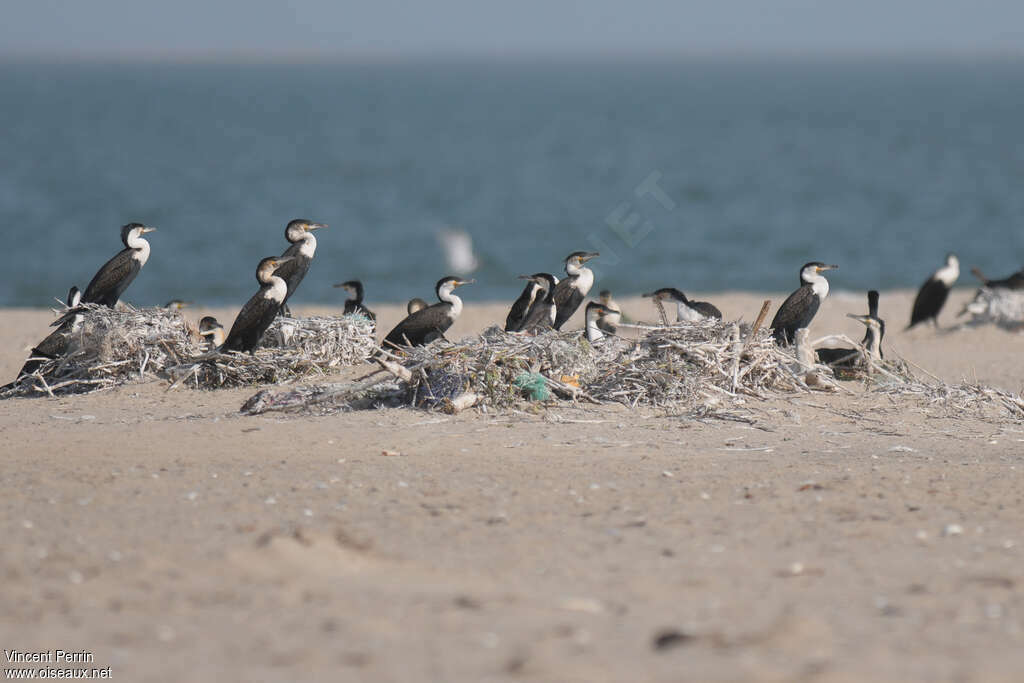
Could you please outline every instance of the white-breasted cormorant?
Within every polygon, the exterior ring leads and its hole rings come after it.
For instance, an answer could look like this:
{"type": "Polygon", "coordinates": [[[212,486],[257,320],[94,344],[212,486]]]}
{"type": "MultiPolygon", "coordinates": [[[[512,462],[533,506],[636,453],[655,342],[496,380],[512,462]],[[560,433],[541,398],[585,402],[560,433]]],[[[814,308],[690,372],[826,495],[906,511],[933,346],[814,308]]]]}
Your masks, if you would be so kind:
{"type": "Polygon", "coordinates": [[[529,280],[522,292],[513,304],[507,316],[504,330],[507,332],[515,332],[521,330],[527,319],[530,309],[534,302],[539,292],[543,291],[542,285],[524,275],[519,278],[526,278],[529,280]]]}
{"type": "Polygon", "coordinates": [[[711,303],[702,301],[695,301],[688,299],[684,293],[674,288],[663,288],[652,292],[643,294],[643,296],[653,298],[659,301],[671,300],[677,303],[677,322],[697,322],[709,318],[721,320],[722,316],[721,311],[711,303]]]}
{"type": "Polygon", "coordinates": [[[336,288],[343,288],[350,297],[345,301],[343,314],[347,315],[358,314],[376,322],[376,315],[363,304],[364,294],[364,288],[361,280],[352,280],[333,285],[336,288]]]}
{"type": "Polygon", "coordinates": [[[310,268],[317,246],[317,241],[312,231],[319,229],[326,228],[326,224],[316,223],[303,219],[294,219],[286,225],[285,236],[290,245],[281,256],[292,258],[276,274],[286,282],[287,292],[280,310],[282,315],[291,316],[287,303],[296,290],[310,268]]]}
{"type": "Polygon", "coordinates": [[[828,270],[837,269],[838,265],[827,265],[820,262],[809,262],[800,269],[801,286],[785,300],[776,313],[770,326],[777,342],[781,344],[789,344],[794,341],[796,330],[808,327],[823,301],[829,293],[829,283],[821,273],[828,270]]]}
{"type": "Polygon", "coordinates": [[[946,255],[945,265],[935,271],[921,287],[915,299],[909,324],[907,330],[922,322],[931,319],[936,329],[938,326],[937,318],[947,299],[950,290],[955,283],[959,276],[959,260],[953,252],[946,255]]]}
{"type": "Polygon", "coordinates": [[[557,282],[553,275],[546,273],[536,273],[529,276],[520,276],[520,278],[528,279],[543,287],[543,290],[538,292],[519,331],[535,333],[552,328],[557,315],[557,306],[555,302],[555,294],[557,290],[557,282]]]}
{"type": "Polygon", "coordinates": [[[597,326],[603,331],[610,334],[615,334],[622,318],[621,310],[618,304],[614,300],[610,291],[606,289],[599,292],[599,300],[605,310],[600,312],[597,322],[597,326]]]}
{"type": "Polygon", "coordinates": [[[594,281],[593,272],[582,264],[600,255],[596,252],[590,252],[576,251],[565,258],[565,271],[568,276],[556,284],[554,292],[554,300],[556,307],[556,317],[553,327],[558,331],[565,324],[581,304],[592,286],[594,281]]]}
{"type": "MultiPolygon", "coordinates": [[[[867,327],[862,344],[874,360],[881,360],[884,356],[882,349],[882,342],[885,331],[885,321],[878,317],[879,292],[871,289],[868,293],[868,305],[869,311],[866,316],[851,314],[847,316],[863,323],[867,327]]],[[[856,349],[834,348],[822,348],[814,350],[820,363],[838,367],[853,367],[859,362],[859,355],[856,349]]]]}
{"type": "Polygon", "coordinates": [[[588,303],[585,309],[585,333],[588,342],[592,344],[604,338],[605,335],[600,326],[599,321],[602,316],[606,316],[612,311],[604,305],[594,301],[588,303]]]}
{"type": "Polygon", "coordinates": [[[208,350],[216,349],[224,344],[226,337],[225,332],[223,327],[215,317],[211,316],[205,316],[199,321],[198,328],[199,334],[206,343],[208,350]]]}
{"type": "MultiPolygon", "coordinates": [[[[78,307],[82,298],[81,293],[77,286],[73,286],[69,291],[66,303],[67,310],[51,325],[58,327],[31,349],[29,357],[17,375],[16,382],[26,375],[32,374],[48,360],[56,359],[65,354],[71,336],[81,324],[83,316],[78,307]]],[[[7,385],[4,389],[10,388],[14,383],[7,385]]]]}
{"type": "Polygon", "coordinates": [[[113,308],[125,290],[131,283],[148,260],[150,253],[150,243],[141,235],[157,230],[139,223],[128,223],[121,228],[121,239],[126,247],[101,267],[89,283],[82,296],[82,303],[102,304],[113,308]]]}
{"type": "Polygon", "coordinates": [[[410,299],[407,304],[407,314],[410,315],[420,310],[427,308],[429,305],[426,301],[420,298],[416,297],[417,298],[410,299]]]}
{"type": "Polygon", "coordinates": [[[287,286],[284,279],[277,274],[277,270],[283,265],[290,263],[293,257],[284,256],[280,257],[267,257],[261,260],[256,271],[256,278],[260,285],[259,291],[251,297],[239,312],[225,341],[219,351],[247,351],[253,354],[263,335],[276,316],[287,294],[287,286]]]}
{"type": "Polygon", "coordinates": [[[475,282],[475,280],[466,280],[448,275],[437,282],[435,289],[439,302],[409,315],[391,330],[385,338],[383,345],[389,347],[419,346],[444,337],[444,333],[451,326],[461,313],[463,306],[462,300],[453,293],[457,287],[475,282]]]}

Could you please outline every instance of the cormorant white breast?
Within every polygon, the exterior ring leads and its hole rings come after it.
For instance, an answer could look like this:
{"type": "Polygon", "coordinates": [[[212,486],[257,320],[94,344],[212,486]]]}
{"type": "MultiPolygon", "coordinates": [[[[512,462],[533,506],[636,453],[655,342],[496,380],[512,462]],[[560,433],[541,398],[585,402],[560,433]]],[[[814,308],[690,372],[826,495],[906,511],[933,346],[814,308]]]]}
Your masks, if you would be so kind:
{"type": "Polygon", "coordinates": [[[959,260],[953,252],[946,255],[945,265],[935,271],[921,287],[915,299],[909,325],[904,329],[909,329],[920,323],[930,319],[937,329],[938,325],[937,318],[947,299],[950,290],[955,283],[959,276],[959,260]]]}
{"type": "Polygon", "coordinates": [[[663,288],[650,293],[643,294],[644,297],[650,297],[659,301],[670,300],[675,301],[677,305],[677,322],[698,322],[707,318],[722,319],[722,312],[711,303],[702,301],[695,301],[688,299],[684,293],[674,288],[663,288]]]}
{"type": "Polygon", "coordinates": [[[533,303],[530,307],[526,318],[518,331],[535,333],[552,328],[557,316],[557,307],[555,301],[555,295],[557,291],[557,281],[552,274],[545,273],[536,273],[529,276],[520,276],[520,278],[527,279],[543,287],[542,291],[538,292],[533,303]]]}
{"type": "Polygon", "coordinates": [[[198,328],[199,334],[207,344],[207,348],[211,350],[219,348],[225,341],[225,332],[223,327],[215,317],[211,316],[205,316],[199,322],[198,328]]]}
{"type": "Polygon", "coordinates": [[[609,314],[612,311],[604,305],[594,301],[588,303],[585,309],[585,333],[588,342],[592,344],[604,338],[606,336],[599,325],[599,320],[601,316],[609,314]]]}
{"type": "Polygon", "coordinates": [[[556,308],[556,316],[553,326],[558,331],[580,306],[593,284],[594,280],[593,272],[582,264],[600,255],[596,252],[590,252],[576,251],[565,258],[565,271],[568,276],[557,284],[554,291],[554,301],[556,308]]]}
{"type": "Polygon", "coordinates": [[[310,268],[317,246],[317,241],[312,231],[328,227],[324,224],[311,222],[305,219],[294,219],[286,225],[285,236],[290,245],[281,256],[291,258],[276,274],[286,282],[287,291],[280,310],[282,315],[291,316],[287,303],[296,290],[310,268]]]}
{"type": "MultiPolygon", "coordinates": [[[[529,280],[522,292],[513,304],[507,316],[504,330],[507,332],[513,332],[520,331],[539,292],[543,291],[542,286],[532,279],[527,278],[529,280]]],[[[527,276],[520,276],[521,279],[527,276]]]]}
{"type": "Polygon", "coordinates": [[[345,301],[343,313],[346,315],[355,314],[361,315],[375,322],[376,318],[375,314],[371,311],[363,304],[364,294],[364,287],[360,280],[351,280],[334,285],[335,288],[343,288],[350,297],[345,301]]]}
{"type": "Polygon", "coordinates": [[[466,280],[448,275],[437,282],[435,289],[439,302],[409,315],[391,330],[384,340],[384,345],[392,347],[415,346],[425,345],[437,339],[442,338],[461,313],[463,306],[462,300],[453,293],[457,287],[475,282],[475,280],[466,280]]]}
{"type": "Polygon", "coordinates": [[[597,325],[601,330],[610,334],[615,334],[622,318],[620,306],[614,300],[610,291],[606,289],[599,292],[599,300],[605,310],[599,313],[597,325]]]}
{"type": "Polygon", "coordinates": [[[284,256],[280,257],[267,257],[261,260],[256,271],[256,278],[261,286],[258,292],[252,296],[239,312],[224,343],[218,350],[223,351],[246,351],[253,354],[262,337],[278,313],[287,293],[287,286],[284,279],[277,274],[277,270],[283,265],[290,263],[293,257],[284,256]]]}
{"type": "Polygon", "coordinates": [[[137,223],[128,223],[121,228],[121,240],[126,247],[103,265],[89,283],[82,297],[82,303],[102,304],[113,308],[123,293],[135,278],[150,256],[150,243],[141,236],[157,229],[137,223]]]}
{"type": "Polygon", "coordinates": [[[838,265],[827,265],[820,262],[809,262],[800,269],[801,286],[786,299],[775,314],[771,325],[776,341],[780,344],[789,344],[793,342],[797,330],[808,327],[823,301],[829,293],[829,283],[821,273],[828,270],[838,269],[838,265]]]}

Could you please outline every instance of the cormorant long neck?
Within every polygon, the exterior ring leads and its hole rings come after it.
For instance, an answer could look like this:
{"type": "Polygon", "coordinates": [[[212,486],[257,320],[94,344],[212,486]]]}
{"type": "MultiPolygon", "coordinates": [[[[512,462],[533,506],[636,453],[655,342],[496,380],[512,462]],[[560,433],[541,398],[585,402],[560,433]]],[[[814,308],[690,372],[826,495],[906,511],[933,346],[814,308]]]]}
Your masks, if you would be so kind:
{"type": "Polygon", "coordinates": [[[585,324],[586,334],[588,342],[593,343],[601,339],[605,336],[597,324],[598,316],[598,309],[587,307],[585,318],[585,324]]]}
{"type": "Polygon", "coordinates": [[[802,285],[810,285],[814,293],[822,300],[828,296],[829,292],[829,283],[825,277],[812,268],[807,268],[800,272],[802,285]]]}
{"type": "Polygon", "coordinates": [[[257,271],[257,279],[261,286],[262,293],[265,298],[272,299],[282,303],[287,293],[287,284],[281,277],[275,274],[274,269],[266,268],[257,271]]]}
{"type": "Polygon", "coordinates": [[[951,254],[947,258],[946,264],[936,272],[934,277],[946,286],[951,288],[958,278],[960,273],[959,266],[959,261],[957,257],[951,254]]]}
{"type": "Polygon", "coordinates": [[[358,306],[362,305],[364,297],[364,290],[361,282],[357,282],[352,285],[354,292],[353,297],[349,301],[358,306]]]}
{"type": "Polygon", "coordinates": [[[451,313],[453,317],[458,317],[462,311],[463,305],[461,298],[454,294],[455,285],[450,282],[446,282],[438,287],[437,293],[438,299],[443,303],[448,303],[451,307],[451,313]]]}
{"type": "Polygon", "coordinates": [[[544,303],[549,304],[554,304],[554,293],[557,282],[553,276],[549,274],[544,274],[544,278],[547,283],[546,293],[545,294],[544,303]]]}
{"type": "Polygon", "coordinates": [[[880,328],[877,324],[869,324],[867,328],[867,340],[866,347],[871,359],[875,361],[881,360],[880,337],[880,328]]]}
{"type": "Polygon", "coordinates": [[[565,270],[568,276],[574,281],[572,285],[584,293],[587,293],[593,284],[594,278],[592,270],[582,265],[578,265],[572,261],[568,261],[565,266],[565,270]]]}
{"type": "Polygon", "coordinates": [[[305,231],[296,243],[300,243],[299,254],[308,258],[313,258],[317,247],[317,241],[315,235],[311,232],[305,231]]]}
{"type": "Polygon", "coordinates": [[[140,262],[140,266],[146,263],[150,254],[150,245],[148,241],[142,237],[137,230],[131,230],[126,236],[124,241],[126,248],[133,249],[132,257],[140,262]]]}

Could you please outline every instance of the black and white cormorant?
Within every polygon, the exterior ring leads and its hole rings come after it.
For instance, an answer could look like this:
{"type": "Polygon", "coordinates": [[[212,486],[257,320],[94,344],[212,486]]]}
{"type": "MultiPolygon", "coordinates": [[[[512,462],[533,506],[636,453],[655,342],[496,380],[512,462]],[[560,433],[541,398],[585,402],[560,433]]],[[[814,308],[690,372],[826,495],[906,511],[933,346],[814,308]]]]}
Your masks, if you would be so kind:
{"type": "Polygon", "coordinates": [[[410,300],[407,304],[407,314],[410,315],[420,310],[427,308],[429,305],[426,301],[417,297],[410,300]]]}
{"type": "Polygon", "coordinates": [[[326,228],[326,224],[315,223],[304,219],[294,219],[286,225],[285,236],[290,245],[281,256],[291,258],[276,274],[286,282],[287,292],[281,307],[281,314],[290,317],[290,312],[287,303],[296,290],[310,268],[317,246],[317,241],[312,231],[319,229],[326,228]]]}
{"type": "Polygon", "coordinates": [[[603,331],[610,334],[615,334],[622,319],[621,309],[618,304],[614,300],[610,291],[606,289],[599,292],[599,300],[605,310],[599,313],[597,322],[597,326],[603,331]]]}
{"type": "MultiPolygon", "coordinates": [[[[17,375],[16,382],[25,376],[33,373],[47,361],[63,356],[67,350],[71,335],[80,327],[83,317],[81,311],[78,307],[82,297],[79,287],[75,286],[70,289],[66,302],[67,310],[53,324],[57,328],[34,347],[32,349],[29,357],[17,375]]],[[[2,388],[10,388],[13,383],[2,388]]]]}
{"type": "Polygon", "coordinates": [[[588,293],[594,282],[594,276],[592,271],[583,265],[588,261],[599,256],[598,252],[590,252],[576,251],[565,258],[565,271],[567,276],[556,285],[554,292],[554,300],[556,307],[556,317],[553,327],[558,331],[566,323],[579,307],[588,293]]]}
{"type": "Polygon", "coordinates": [[[125,290],[136,277],[150,256],[150,243],[141,235],[157,230],[139,223],[130,223],[121,227],[121,240],[126,247],[103,265],[89,283],[82,296],[82,303],[102,304],[113,308],[125,290]]]}
{"type": "Polygon", "coordinates": [[[287,284],[276,272],[280,267],[291,262],[292,257],[268,257],[261,260],[256,271],[256,278],[260,285],[259,291],[251,297],[238,314],[227,337],[219,351],[247,351],[253,353],[267,329],[273,321],[287,295],[287,284]]]}
{"type": "Polygon", "coordinates": [[[808,327],[818,310],[822,301],[826,298],[829,292],[829,283],[821,273],[828,270],[838,269],[838,265],[827,265],[820,262],[809,262],[800,269],[801,286],[786,299],[776,313],[770,326],[778,344],[789,344],[793,342],[797,330],[808,327]]]}
{"type": "Polygon", "coordinates": [[[986,278],[984,274],[977,268],[972,268],[971,272],[982,282],[984,287],[991,289],[998,289],[1019,290],[1024,289],[1024,269],[1021,270],[1005,278],[996,280],[986,278]]]}
{"type": "Polygon", "coordinates": [[[376,317],[374,313],[367,308],[363,303],[364,295],[364,288],[361,280],[352,280],[333,285],[336,288],[343,288],[350,297],[345,301],[343,313],[346,315],[357,314],[364,316],[372,321],[376,321],[376,317]]]}
{"type": "Polygon", "coordinates": [[[382,342],[385,347],[421,346],[444,337],[444,332],[448,330],[461,313],[463,306],[462,300],[453,293],[457,287],[475,282],[475,280],[467,280],[448,275],[437,282],[435,289],[439,302],[409,315],[391,330],[382,342]]]}
{"type": "MultiPolygon", "coordinates": [[[[882,349],[882,342],[885,332],[885,321],[878,317],[879,292],[871,289],[868,293],[868,307],[869,311],[866,316],[851,314],[847,316],[864,323],[867,328],[863,339],[862,344],[874,360],[881,360],[884,356],[882,349]]],[[[859,355],[857,350],[844,348],[821,348],[815,350],[819,361],[824,364],[839,367],[854,367],[859,361],[859,355]]]]}
{"type": "Polygon", "coordinates": [[[529,308],[526,318],[518,331],[535,333],[552,328],[557,316],[557,306],[555,302],[555,297],[557,290],[557,281],[554,276],[548,273],[536,273],[529,276],[520,276],[520,278],[527,279],[544,288],[536,294],[533,304],[529,308]]]}
{"type": "Polygon", "coordinates": [[[519,276],[529,280],[522,292],[513,304],[507,316],[504,330],[507,332],[513,332],[520,331],[525,323],[531,308],[539,292],[543,291],[542,285],[526,276],[519,276]]]}
{"type": "Polygon", "coordinates": [[[208,350],[216,349],[224,344],[226,337],[225,332],[223,327],[215,317],[211,316],[205,316],[199,321],[198,328],[199,334],[206,343],[208,350]]]}
{"type": "Polygon", "coordinates": [[[688,299],[684,293],[674,288],[663,288],[652,292],[643,294],[643,296],[653,298],[658,301],[664,301],[669,300],[677,303],[677,322],[698,322],[709,318],[721,320],[722,316],[721,311],[711,303],[702,301],[695,301],[688,299]]]}
{"type": "Polygon", "coordinates": [[[594,301],[588,303],[585,309],[585,332],[588,343],[594,343],[606,337],[599,323],[601,317],[606,316],[613,311],[602,304],[594,301]]]}
{"type": "Polygon", "coordinates": [[[935,271],[921,287],[915,299],[909,325],[904,329],[909,329],[920,323],[930,319],[937,329],[938,325],[937,318],[947,299],[950,290],[957,280],[960,272],[958,258],[953,252],[946,255],[945,265],[935,271]]]}

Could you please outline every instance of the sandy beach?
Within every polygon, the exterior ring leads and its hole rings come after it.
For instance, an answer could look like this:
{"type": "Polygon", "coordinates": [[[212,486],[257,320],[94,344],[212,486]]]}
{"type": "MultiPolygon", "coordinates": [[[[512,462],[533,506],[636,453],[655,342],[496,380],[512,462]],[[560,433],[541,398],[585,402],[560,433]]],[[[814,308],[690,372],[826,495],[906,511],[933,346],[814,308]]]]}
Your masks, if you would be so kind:
{"type": "MultiPolygon", "coordinates": [[[[842,391],[746,401],[743,420],[699,419],[619,406],[527,406],[515,413],[469,411],[453,416],[405,408],[360,411],[322,417],[239,415],[239,407],[257,388],[197,392],[150,381],[98,393],[52,399],[9,399],[0,404],[3,469],[0,642],[7,651],[86,651],[120,681],[490,681],[1018,681],[1024,665],[1024,423],[869,393],[855,382],[842,391]]],[[[967,381],[1019,393],[1024,387],[1024,335],[991,326],[949,330],[971,290],[954,290],[937,330],[923,326],[904,332],[914,292],[883,292],[880,315],[889,322],[883,348],[949,383],[967,381]]],[[[0,377],[13,380],[30,347],[50,331],[51,311],[8,309],[0,312],[0,377]]],[[[836,332],[860,339],[864,328],[845,314],[866,312],[864,293],[833,292],[811,327],[812,340],[836,332]]],[[[508,303],[477,304],[466,287],[466,310],[448,337],[468,336],[504,319],[508,303]]],[[[766,296],[752,293],[701,293],[731,319],[753,320],[766,296]]],[[[656,319],[649,300],[623,297],[619,303],[633,319],[656,319]]],[[[400,319],[405,306],[369,303],[385,332],[400,319]]],[[[212,312],[228,327],[236,310],[186,309],[192,320],[212,312]]],[[[296,314],[336,314],[340,311],[296,304],[296,314]]]]}

